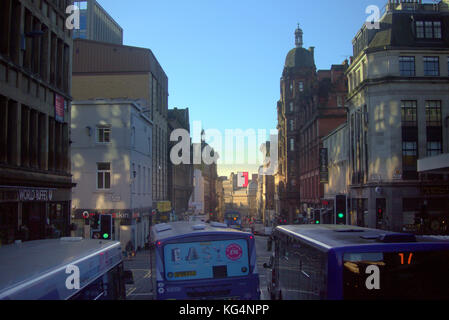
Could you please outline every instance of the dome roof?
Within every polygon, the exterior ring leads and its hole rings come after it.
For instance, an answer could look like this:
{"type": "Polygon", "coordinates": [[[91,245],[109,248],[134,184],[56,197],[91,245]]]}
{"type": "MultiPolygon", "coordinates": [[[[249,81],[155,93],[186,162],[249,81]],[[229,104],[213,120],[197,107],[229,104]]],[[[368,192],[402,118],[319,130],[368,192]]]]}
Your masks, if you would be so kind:
{"type": "Polygon", "coordinates": [[[288,54],[286,58],[285,65],[286,68],[303,68],[301,67],[310,68],[315,68],[314,55],[312,52],[301,47],[297,47],[297,48],[292,49],[288,54]]]}

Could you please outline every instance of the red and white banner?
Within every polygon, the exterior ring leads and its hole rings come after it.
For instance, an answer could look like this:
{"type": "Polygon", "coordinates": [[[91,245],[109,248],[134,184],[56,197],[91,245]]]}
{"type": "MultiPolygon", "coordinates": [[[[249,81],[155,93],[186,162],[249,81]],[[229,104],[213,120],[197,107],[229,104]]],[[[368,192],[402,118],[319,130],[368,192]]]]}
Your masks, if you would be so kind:
{"type": "Polygon", "coordinates": [[[237,187],[242,188],[244,188],[248,186],[249,184],[249,173],[247,172],[239,172],[237,176],[237,187]]]}
{"type": "Polygon", "coordinates": [[[61,96],[57,94],[55,94],[55,120],[59,122],[64,122],[64,114],[65,102],[64,97],[61,96]]]}

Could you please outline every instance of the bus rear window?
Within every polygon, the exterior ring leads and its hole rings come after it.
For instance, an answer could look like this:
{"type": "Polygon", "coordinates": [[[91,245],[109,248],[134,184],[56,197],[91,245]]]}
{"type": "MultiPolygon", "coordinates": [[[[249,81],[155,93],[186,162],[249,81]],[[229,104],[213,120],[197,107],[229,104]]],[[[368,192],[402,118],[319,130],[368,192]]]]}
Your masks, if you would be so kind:
{"type": "Polygon", "coordinates": [[[431,300],[440,299],[449,299],[449,275],[448,271],[449,261],[449,251],[403,251],[405,252],[371,253],[350,253],[344,255],[343,279],[344,299],[355,300],[360,299],[364,300],[371,299],[405,299],[409,300],[418,299],[427,299],[431,300]]]}
{"type": "Polygon", "coordinates": [[[167,244],[164,248],[165,275],[167,280],[172,281],[188,280],[211,279],[218,279],[232,277],[245,276],[249,274],[249,268],[248,247],[247,240],[243,239],[230,240],[203,242],[194,242],[174,244],[167,244]]]}

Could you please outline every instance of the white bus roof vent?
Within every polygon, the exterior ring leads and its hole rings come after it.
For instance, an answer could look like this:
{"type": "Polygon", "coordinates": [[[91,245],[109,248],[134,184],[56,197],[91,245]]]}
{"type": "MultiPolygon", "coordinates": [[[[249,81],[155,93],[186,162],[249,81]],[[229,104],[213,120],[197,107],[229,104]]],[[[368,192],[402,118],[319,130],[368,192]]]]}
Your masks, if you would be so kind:
{"type": "Polygon", "coordinates": [[[172,229],[171,225],[164,223],[163,224],[159,224],[155,225],[155,228],[158,233],[170,230],[172,230],[172,229]]]}
{"type": "Polygon", "coordinates": [[[226,228],[228,227],[227,224],[217,222],[213,222],[210,224],[212,227],[221,228],[226,228]]]}
{"type": "Polygon", "coordinates": [[[60,238],[60,241],[69,242],[78,242],[83,240],[83,238],[81,237],[64,237],[60,238]]]}
{"type": "Polygon", "coordinates": [[[193,230],[204,230],[206,227],[207,226],[203,224],[200,224],[192,226],[193,230]]]}

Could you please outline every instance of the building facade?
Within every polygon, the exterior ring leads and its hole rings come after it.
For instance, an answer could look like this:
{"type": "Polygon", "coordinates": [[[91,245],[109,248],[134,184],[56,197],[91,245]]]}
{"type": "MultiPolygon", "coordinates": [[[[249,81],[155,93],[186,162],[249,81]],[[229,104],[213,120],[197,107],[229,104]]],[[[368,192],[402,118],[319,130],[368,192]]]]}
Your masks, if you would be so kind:
{"type": "Polygon", "coordinates": [[[72,31],[65,28],[66,10],[71,1],[1,0],[0,5],[0,180],[0,240],[2,244],[8,244],[16,240],[35,240],[70,235],[70,216],[72,179],[70,171],[70,119],[72,52],[72,31]]]}
{"type": "Polygon", "coordinates": [[[204,208],[205,206],[204,179],[202,175],[202,171],[195,168],[194,170],[193,191],[189,200],[189,214],[204,214],[205,212],[204,208]]]}
{"type": "Polygon", "coordinates": [[[108,14],[96,0],[87,0],[81,1],[75,0],[74,5],[79,9],[80,19],[80,28],[73,31],[73,35],[74,39],[85,39],[122,45],[123,43],[123,30],[119,24],[108,14]]]}
{"type": "Polygon", "coordinates": [[[350,208],[359,225],[399,231],[404,230],[434,232],[446,232],[449,219],[448,204],[448,176],[437,172],[418,172],[418,161],[448,152],[449,129],[447,123],[449,112],[449,34],[449,6],[447,1],[425,5],[421,1],[397,2],[390,1],[381,19],[379,29],[369,29],[365,24],[353,39],[354,57],[347,73],[349,81],[348,114],[350,185],[350,208]]]}
{"type": "MultiPolygon", "coordinates": [[[[73,189],[72,200],[74,221],[78,224],[79,236],[86,235],[90,237],[89,230],[82,232],[85,221],[103,214],[111,214],[113,219],[113,230],[112,239],[120,241],[124,238],[132,240],[135,248],[143,248],[150,231],[150,219],[152,208],[152,123],[141,105],[133,100],[106,100],[74,101],[72,108],[72,171],[74,182],[78,185],[73,189]]],[[[121,245],[126,246],[127,241],[123,241],[121,245]]]]}
{"type": "Polygon", "coordinates": [[[334,129],[346,121],[346,112],[344,106],[344,102],[347,91],[345,72],[348,64],[335,65],[329,70],[316,71],[314,56],[315,48],[311,46],[308,50],[303,47],[303,32],[299,27],[295,32],[296,48],[292,49],[287,56],[281,81],[281,98],[277,105],[278,116],[279,156],[278,171],[275,176],[276,187],[275,191],[276,211],[279,215],[280,221],[291,223],[299,220],[308,209],[320,207],[324,192],[320,177],[320,150],[322,146],[322,138],[334,129]]]}
{"type": "Polygon", "coordinates": [[[125,97],[143,101],[144,111],[153,123],[153,134],[152,147],[153,153],[152,180],[152,189],[153,207],[157,208],[157,202],[168,201],[168,135],[168,80],[167,76],[150,49],[117,45],[86,40],[76,39],[74,43],[73,96],[76,100],[86,100],[100,98],[114,99],[125,97]]]}
{"type": "MultiPolygon", "coordinates": [[[[349,136],[347,122],[333,131],[327,136],[323,138],[323,147],[327,155],[328,177],[328,182],[324,184],[324,194],[322,206],[324,210],[322,218],[323,223],[335,223],[335,209],[336,197],[339,195],[344,195],[348,198],[349,190],[349,179],[350,175],[349,168],[349,136]]],[[[353,225],[357,225],[356,216],[350,216],[347,222],[353,225]]]]}
{"type": "MultiPolygon", "coordinates": [[[[189,210],[189,202],[193,189],[193,170],[192,157],[190,157],[188,163],[183,163],[175,165],[172,161],[168,161],[168,197],[171,202],[174,213],[180,216],[189,210]]],[[[182,129],[189,133],[190,131],[189,109],[179,109],[176,108],[168,110],[168,122],[169,136],[175,129],[182,129]]],[[[174,142],[169,138],[170,141],[168,151],[168,157],[170,160],[170,154],[172,147],[178,142],[174,142]]],[[[189,141],[189,147],[192,152],[191,144],[189,141]]]]}

